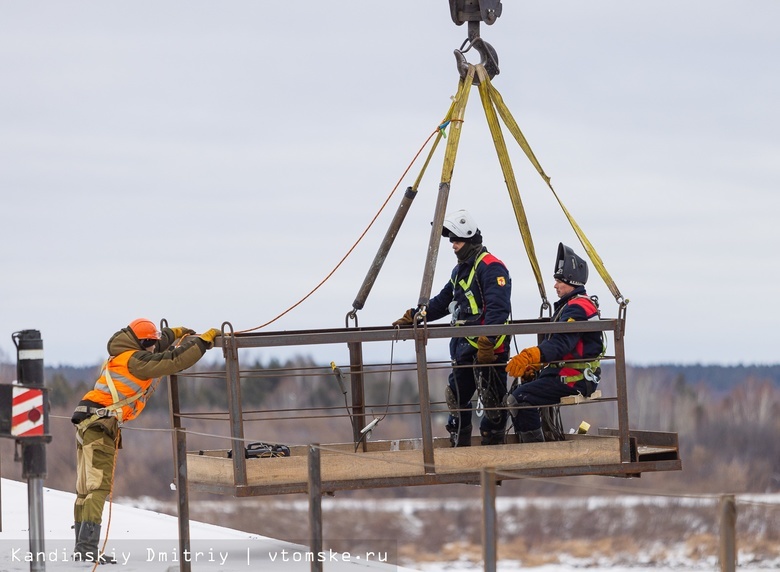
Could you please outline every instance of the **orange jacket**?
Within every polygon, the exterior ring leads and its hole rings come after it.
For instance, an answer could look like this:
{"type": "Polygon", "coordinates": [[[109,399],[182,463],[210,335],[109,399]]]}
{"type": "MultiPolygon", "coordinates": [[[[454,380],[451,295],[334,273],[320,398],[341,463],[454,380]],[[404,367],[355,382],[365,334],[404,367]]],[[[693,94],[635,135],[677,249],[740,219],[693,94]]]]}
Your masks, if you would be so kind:
{"type": "Polygon", "coordinates": [[[107,360],[104,365],[93,389],[85,395],[83,399],[95,402],[107,407],[115,403],[126,402],[121,408],[120,422],[129,421],[135,418],[145,407],[147,396],[145,392],[153,383],[154,379],[141,379],[131,374],[128,368],[128,362],[135,351],[129,350],[107,360]]]}

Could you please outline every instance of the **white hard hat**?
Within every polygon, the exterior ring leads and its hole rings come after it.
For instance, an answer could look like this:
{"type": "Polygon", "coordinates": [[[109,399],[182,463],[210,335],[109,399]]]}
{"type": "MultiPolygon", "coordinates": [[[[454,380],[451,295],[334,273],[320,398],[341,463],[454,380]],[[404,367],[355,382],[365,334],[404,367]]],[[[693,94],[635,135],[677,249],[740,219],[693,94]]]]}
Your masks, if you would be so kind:
{"type": "Polygon", "coordinates": [[[446,215],[443,222],[442,236],[447,237],[452,236],[466,240],[474,237],[478,232],[478,227],[472,216],[465,210],[462,209],[446,215]]]}

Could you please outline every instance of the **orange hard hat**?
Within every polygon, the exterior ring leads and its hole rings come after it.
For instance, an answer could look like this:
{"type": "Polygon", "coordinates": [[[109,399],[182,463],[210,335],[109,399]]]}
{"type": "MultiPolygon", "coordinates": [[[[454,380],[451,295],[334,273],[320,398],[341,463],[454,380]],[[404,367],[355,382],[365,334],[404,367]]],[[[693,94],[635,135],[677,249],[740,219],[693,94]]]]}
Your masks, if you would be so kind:
{"type": "Polygon", "coordinates": [[[131,322],[129,326],[139,340],[148,339],[153,339],[157,340],[161,339],[161,333],[156,326],[151,320],[144,318],[139,318],[131,322]]]}

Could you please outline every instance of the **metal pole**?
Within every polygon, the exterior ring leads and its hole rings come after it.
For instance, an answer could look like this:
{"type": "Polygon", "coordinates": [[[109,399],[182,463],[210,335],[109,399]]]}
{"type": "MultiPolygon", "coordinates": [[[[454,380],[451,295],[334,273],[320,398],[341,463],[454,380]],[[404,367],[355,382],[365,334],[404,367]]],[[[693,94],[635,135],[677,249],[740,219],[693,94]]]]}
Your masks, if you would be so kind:
{"type": "MultiPolygon", "coordinates": [[[[177,473],[178,518],[179,536],[179,555],[191,554],[191,549],[189,523],[188,486],[187,479],[187,465],[186,456],[187,452],[186,439],[186,429],[177,426],[174,430],[176,443],[175,458],[177,473]]],[[[191,559],[187,558],[182,558],[180,564],[180,572],[191,572],[191,559]]]]}
{"type": "Polygon", "coordinates": [[[720,502],[720,548],[719,552],[720,568],[721,572],[735,572],[737,564],[736,531],[736,525],[737,511],[734,495],[722,495],[720,502]]]}
{"type": "Polygon", "coordinates": [[[416,189],[408,187],[382,242],[371,266],[370,267],[353,304],[353,308],[357,310],[362,309],[388,254],[391,247],[417,193],[416,189]]]}
{"type": "MultiPolygon", "coordinates": [[[[174,459],[176,458],[177,448],[177,437],[175,430],[181,427],[181,420],[180,415],[181,411],[179,390],[178,375],[172,374],[168,378],[169,412],[171,426],[174,430],[172,437],[172,444],[174,459]]],[[[178,485],[178,475],[175,470],[173,477],[174,484],[178,485]]]]}
{"type": "Polygon", "coordinates": [[[308,481],[309,503],[310,533],[311,572],[322,572],[323,568],[323,564],[319,557],[322,552],[323,546],[322,512],[321,503],[321,476],[320,453],[319,444],[315,443],[309,446],[308,457],[308,481]]]}
{"type": "Polygon", "coordinates": [[[432,424],[430,406],[429,381],[428,377],[425,332],[424,327],[418,327],[416,331],[415,346],[417,363],[418,385],[418,389],[420,405],[423,454],[423,458],[426,474],[430,474],[435,473],[435,464],[433,447],[432,424]]]}
{"type": "Polygon", "coordinates": [[[234,473],[234,485],[245,486],[247,482],[247,477],[243,423],[243,417],[240,382],[240,373],[236,340],[231,330],[231,335],[223,335],[223,350],[226,362],[226,378],[229,414],[231,429],[231,442],[234,473]]]}
{"type": "MultiPolygon", "coordinates": [[[[30,563],[31,572],[45,572],[45,559],[38,560],[38,554],[45,554],[45,533],[43,517],[43,481],[47,474],[45,443],[51,438],[45,434],[38,437],[25,437],[18,440],[21,444],[22,452],[22,477],[28,480],[29,547],[33,558],[30,563]]],[[[14,333],[12,337],[17,348],[17,378],[19,385],[44,390],[44,381],[43,343],[38,330],[24,330],[14,333]]],[[[44,433],[48,428],[48,404],[44,396],[43,401],[44,433]]]]}
{"type": "Polygon", "coordinates": [[[624,322],[621,322],[614,335],[615,341],[615,357],[616,389],[618,409],[618,427],[620,446],[620,458],[622,463],[627,463],[631,461],[627,387],[626,382],[626,370],[624,340],[622,333],[624,322]]]}
{"type": "MultiPolygon", "coordinates": [[[[350,357],[350,377],[352,400],[353,442],[358,443],[362,438],[361,429],[366,426],[364,387],[362,343],[357,342],[347,343],[350,357]]],[[[362,443],[362,450],[367,452],[367,440],[363,438],[362,443]]]]}
{"type": "MultiPolygon", "coordinates": [[[[41,572],[45,571],[45,558],[39,561],[37,555],[45,553],[43,511],[43,478],[37,477],[28,477],[28,502],[30,549],[33,559],[30,564],[30,568],[31,572],[41,572]]],[[[29,452],[30,447],[23,447],[23,452],[29,452]]]]}
{"type": "Polygon", "coordinates": [[[497,516],[495,503],[496,499],[496,487],[495,470],[492,468],[483,468],[481,474],[481,481],[483,496],[483,559],[485,572],[496,572],[497,568],[497,516]]]}

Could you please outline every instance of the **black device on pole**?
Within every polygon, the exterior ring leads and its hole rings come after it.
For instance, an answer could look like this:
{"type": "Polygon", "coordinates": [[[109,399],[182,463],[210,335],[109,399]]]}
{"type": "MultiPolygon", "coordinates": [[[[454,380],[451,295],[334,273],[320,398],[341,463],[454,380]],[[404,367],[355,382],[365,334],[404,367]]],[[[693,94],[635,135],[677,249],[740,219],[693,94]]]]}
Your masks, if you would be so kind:
{"type": "MultiPolygon", "coordinates": [[[[46,453],[45,445],[50,442],[47,392],[44,383],[43,343],[39,330],[22,330],[13,334],[12,339],[17,349],[17,384],[3,386],[2,392],[11,398],[2,402],[8,404],[0,415],[0,434],[14,438],[21,447],[22,475],[28,482],[29,541],[31,554],[38,555],[44,553],[43,494],[43,481],[47,474],[46,453]],[[5,434],[6,423],[10,434],[5,434]]],[[[37,558],[29,563],[31,572],[45,572],[45,561],[37,558]]]]}

